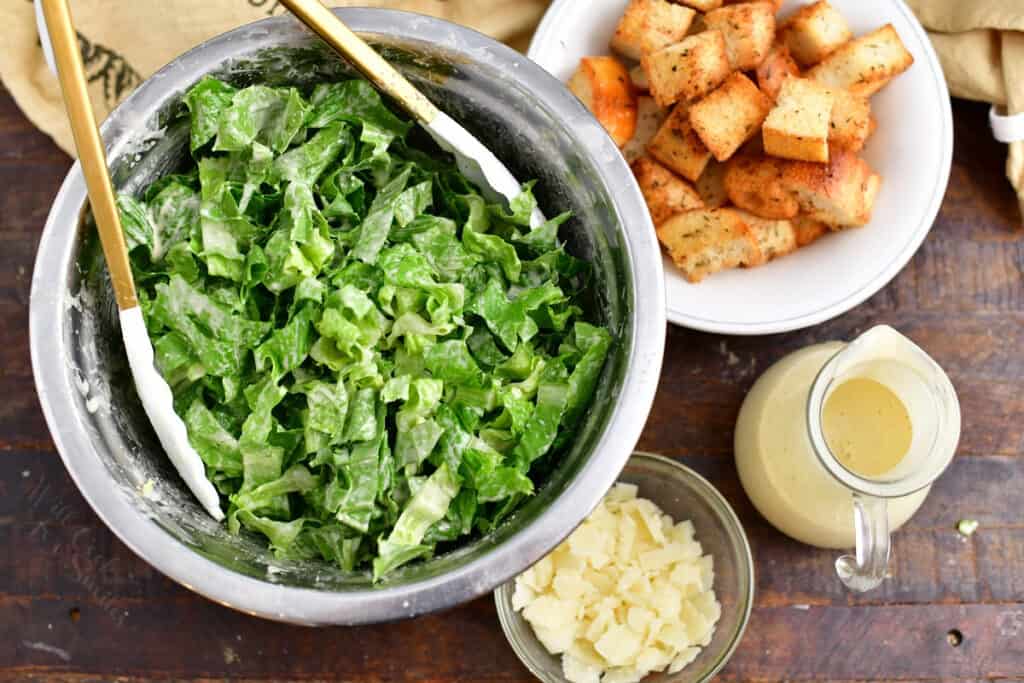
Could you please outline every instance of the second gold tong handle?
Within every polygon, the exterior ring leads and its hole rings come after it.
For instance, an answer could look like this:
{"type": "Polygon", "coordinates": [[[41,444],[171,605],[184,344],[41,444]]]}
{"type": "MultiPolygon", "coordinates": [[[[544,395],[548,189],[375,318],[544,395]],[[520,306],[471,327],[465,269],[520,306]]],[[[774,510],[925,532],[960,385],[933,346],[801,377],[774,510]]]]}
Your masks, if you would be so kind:
{"type": "Polygon", "coordinates": [[[303,23],[316,33],[330,46],[346,58],[358,71],[375,84],[378,89],[392,97],[412,116],[422,124],[430,125],[440,113],[437,107],[377,52],[318,0],[281,0],[282,4],[303,23]]]}

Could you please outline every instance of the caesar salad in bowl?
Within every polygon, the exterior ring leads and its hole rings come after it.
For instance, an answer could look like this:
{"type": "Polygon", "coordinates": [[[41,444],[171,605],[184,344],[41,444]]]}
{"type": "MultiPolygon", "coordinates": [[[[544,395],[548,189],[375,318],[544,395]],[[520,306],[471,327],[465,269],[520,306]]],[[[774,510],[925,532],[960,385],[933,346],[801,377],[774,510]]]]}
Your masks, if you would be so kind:
{"type": "Polygon", "coordinates": [[[175,407],[221,496],[225,524],[206,516],[167,462],[140,407],[120,344],[112,294],[86,207],[84,183],[76,164],[55,201],[40,245],[31,300],[33,365],[45,416],[68,470],[96,512],[128,546],[171,578],[223,604],[273,619],[312,624],[381,622],[447,607],[489,591],[551,550],[595,506],[629,457],[651,406],[660,368],[666,323],[660,259],[641,197],[614,145],[569,92],[521,55],[465,28],[416,15],[378,10],[338,10],[343,19],[369,39],[440,107],[482,139],[530,187],[511,205],[499,205],[460,174],[453,162],[332,53],[288,18],[267,19],[214,38],[152,76],[111,115],[103,129],[140,297],[161,372],[174,388],[175,407]],[[528,217],[536,203],[553,220],[531,229],[528,217]]]}

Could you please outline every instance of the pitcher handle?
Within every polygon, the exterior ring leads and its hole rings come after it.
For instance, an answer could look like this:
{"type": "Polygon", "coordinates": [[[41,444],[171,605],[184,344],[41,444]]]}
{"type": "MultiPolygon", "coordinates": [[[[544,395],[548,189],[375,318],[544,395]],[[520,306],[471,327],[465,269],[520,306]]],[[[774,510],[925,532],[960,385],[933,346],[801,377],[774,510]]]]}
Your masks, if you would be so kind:
{"type": "Polygon", "coordinates": [[[843,584],[853,591],[863,592],[876,588],[886,577],[890,553],[890,540],[888,523],[887,504],[885,499],[853,493],[856,546],[855,555],[844,555],[838,558],[835,563],[836,571],[843,584]]]}

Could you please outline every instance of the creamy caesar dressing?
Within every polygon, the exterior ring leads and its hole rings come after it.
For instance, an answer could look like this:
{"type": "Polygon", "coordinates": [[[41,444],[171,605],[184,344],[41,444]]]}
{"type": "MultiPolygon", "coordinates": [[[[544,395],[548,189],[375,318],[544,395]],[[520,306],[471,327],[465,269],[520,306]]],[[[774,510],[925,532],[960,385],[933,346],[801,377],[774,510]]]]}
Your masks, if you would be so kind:
{"type": "Polygon", "coordinates": [[[879,381],[864,377],[855,377],[841,383],[827,397],[822,414],[822,424],[827,444],[832,452],[846,468],[864,477],[877,477],[889,472],[899,464],[910,449],[913,433],[912,423],[906,407],[895,393],[879,381]]]}
{"type": "MultiPolygon", "coordinates": [[[[764,517],[782,532],[804,543],[825,548],[849,548],[855,544],[853,499],[850,490],[828,473],[822,466],[813,450],[808,434],[807,407],[811,385],[824,364],[846,345],[839,341],[807,347],[786,356],[765,372],[750,391],[740,412],[735,433],[735,455],[741,482],[751,500],[764,517]]],[[[903,525],[923,503],[930,489],[926,488],[907,496],[888,500],[889,524],[893,531],[903,525]]],[[[851,401],[843,395],[864,392],[863,385],[855,385],[842,394],[834,406],[844,407],[851,401]]],[[[872,465],[875,455],[868,455],[866,459],[872,465]]]]}

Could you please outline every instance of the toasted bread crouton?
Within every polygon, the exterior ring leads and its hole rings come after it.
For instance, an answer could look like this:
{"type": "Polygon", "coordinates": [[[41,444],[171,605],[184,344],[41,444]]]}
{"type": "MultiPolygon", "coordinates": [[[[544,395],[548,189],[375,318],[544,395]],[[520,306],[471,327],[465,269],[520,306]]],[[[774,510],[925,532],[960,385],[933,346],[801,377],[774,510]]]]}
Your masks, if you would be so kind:
{"type": "Polygon", "coordinates": [[[582,57],[578,70],[569,81],[568,86],[594,115],[620,148],[634,135],[637,123],[637,97],[632,87],[626,67],[616,57],[582,57]]]}
{"type": "Polygon", "coordinates": [[[711,159],[695,183],[695,187],[706,208],[718,208],[724,206],[730,201],[725,188],[725,176],[727,165],[711,159]]]}
{"type": "Polygon", "coordinates": [[[827,87],[813,81],[797,78],[789,78],[783,84],[775,106],[769,113],[763,124],[762,133],[765,152],[769,155],[789,159],[827,163],[829,158],[828,140],[834,95],[827,87]]]}
{"type": "Polygon", "coordinates": [[[631,167],[642,192],[651,215],[653,223],[657,226],[678,213],[703,208],[704,204],[691,184],[679,177],[650,157],[645,156],[634,161],[631,167]]]}
{"type": "Polygon", "coordinates": [[[881,179],[864,160],[851,153],[836,151],[827,165],[804,162],[789,162],[783,172],[783,184],[797,198],[801,211],[808,217],[834,227],[859,226],[869,222],[881,179]]]}
{"type": "Polygon", "coordinates": [[[690,211],[676,215],[660,225],[657,230],[658,238],[667,249],[672,259],[690,282],[697,283],[712,273],[742,265],[756,265],[763,262],[763,257],[748,225],[736,211],[724,208],[720,209],[690,211]]]}
{"type": "Polygon", "coordinates": [[[776,24],[773,5],[768,2],[746,2],[741,4],[729,5],[707,13],[703,18],[707,29],[721,31],[725,40],[731,66],[737,70],[754,70],[766,57],[774,40],[776,24]]]}
{"type": "Polygon", "coordinates": [[[649,81],[646,73],[639,63],[630,69],[629,73],[630,79],[635,90],[639,92],[649,92],[649,81]]]}
{"type": "Polygon", "coordinates": [[[797,215],[800,207],[796,197],[787,187],[784,182],[784,173],[790,162],[769,157],[758,156],[738,155],[727,163],[724,181],[724,186],[729,199],[738,207],[764,218],[787,219],[797,215]]]}
{"type": "Polygon", "coordinates": [[[634,60],[639,60],[642,52],[642,42],[643,26],[648,7],[648,0],[630,0],[618,23],[610,43],[611,49],[624,56],[634,60]]]}
{"type": "Polygon", "coordinates": [[[711,157],[711,153],[705,146],[691,124],[687,107],[683,102],[676,106],[647,146],[647,151],[657,160],[670,169],[689,180],[694,181],[700,176],[711,157]]]}
{"type": "Polygon", "coordinates": [[[841,46],[851,40],[853,35],[844,17],[825,0],[820,0],[812,4],[804,6],[779,26],[779,34],[798,63],[805,67],[812,66],[818,63],[841,46]]]}
{"type": "Polygon", "coordinates": [[[796,231],[791,221],[784,219],[766,219],[742,210],[736,210],[747,224],[757,244],[765,262],[784,256],[796,250],[798,246],[797,241],[796,231]]]}
{"type": "Polygon", "coordinates": [[[787,47],[780,43],[775,43],[770,50],[762,63],[757,67],[756,75],[759,88],[773,100],[777,99],[782,83],[791,76],[800,77],[800,71],[798,66],[791,56],[787,47]]]}
{"type": "Polygon", "coordinates": [[[855,95],[841,88],[832,89],[833,97],[833,105],[830,120],[830,127],[828,143],[831,148],[855,152],[861,150],[874,129],[875,123],[871,114],[870,101],[865,97],[855,95]]]}
{"type": "Polygon", "coordinates": [[[641,54],[656,51],[682,40],[686,35],[696,14],[695,10],[666,0],[648,0],[648,6],[643,21],[641,37],[641,54]]]}
{"type": "Polygon", "coordinates": [[[801,247],[809,245],[828,232],[829,228],[823,223],[803,215],[799,215],[790,220],[793,227],[797,247],[801,247]]]}
{"type": "Polygon", "coordinates": [[[636,130],[633,137],[622,148],[622,152],[627,161],[631,162],[645,154],[647,145],[660,128],[667,117],[669,113],[657,105],[651,97],[641,95],[638,99],[638,116],[636,130]]]}
{"type": "Polygon", "coordinates": [[[718,31],[706,31],[687,37],[678,43],[653,53],[643,54],[641,64],[649,79],[651,94],[662,107],[669,107],[680,99],[693,100],[711,91],[724,81],[731,71],[723,34],[718,31]]]}
{"type": "Polygon", "coordinates": [[[745,142],[756,134],[772,105],[771,100],[759,90],[753,82],[740,72],[733,72],[720,87],[690,107],[690,122],[704,144],[720,162],[728,159],[745,142]]]}
{"type": "Polygon", "coordinates": [[[690,7],[700,12],[708,12],[722,6],[724,0],[679,0],[682,4],[690,7]]]}
{"type": "MultiPolygon", "coordinates": [[[[777,13],[780,9],[783,3],[783,0],[770,0],[769,3],[773,6],[773,11],[777,13]]],[[[752,2],[759,0],[725,0],[724,4],[728,5],[740,4],[752,2]]]]}
{"type": "Polygon", "coordinates": [[[888,82],[911,66],[914,60],[903,44],[899,36],[890,23],[882,28],[846,43],[806,73],[806,77],[831,87],[844,88],[857,95],[868,97],[884,87],[888,82]]]}

